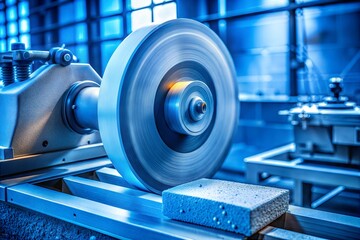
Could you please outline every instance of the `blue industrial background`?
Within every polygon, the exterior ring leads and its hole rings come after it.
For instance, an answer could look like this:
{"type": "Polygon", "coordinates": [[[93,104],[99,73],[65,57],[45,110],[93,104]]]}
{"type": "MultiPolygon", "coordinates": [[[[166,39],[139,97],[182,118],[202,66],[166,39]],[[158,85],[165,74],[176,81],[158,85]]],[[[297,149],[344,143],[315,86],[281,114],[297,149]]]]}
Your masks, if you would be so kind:
{"type": "Polygon", "coordinates": [[[295,106],[298,100],[313,101],[328,94],[328,78],[340,75],[344,80],[344,94],[354,101],[360,104],[360,1],[325,0],[321,1],[295,0],[200,0],[196,1],[188,0],[64,0],[60,1],[44,0],[7,0],[0,2],[0,51],[8,51],[12,42],[23,41],[27,48],[42,50],[64,45],[75,53],[80,62],[89,63],[102,76],[107,63],[114,50],[129,33],[145,25],[182,17],[195,19],[204,23],[216,32],[227,46],[233,58],[236,67],[241,109],[239,119],[239,124],[234,137],[234,143],[230,156],[224,165],[224,170],[244,172],[243,158],[293,141],[292,127],[286,117],[278,115],[279,111],[295,106]]]}

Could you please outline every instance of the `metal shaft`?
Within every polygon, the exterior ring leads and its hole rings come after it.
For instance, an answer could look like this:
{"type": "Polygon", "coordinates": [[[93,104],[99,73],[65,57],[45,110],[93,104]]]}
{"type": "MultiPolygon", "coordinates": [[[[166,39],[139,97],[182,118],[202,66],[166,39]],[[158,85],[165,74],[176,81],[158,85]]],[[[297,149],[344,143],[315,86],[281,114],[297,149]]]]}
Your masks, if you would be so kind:
{"type": "Polygon", "coordinates": [[[81,90],[76,97],[75,103],[73,106],[74,114],[77,124],[84,128],[89,128],[94,130],[98,130],[98,118],[97,109],[99,93],[100,88],[98,87],[86,87],[81,90]]]}
{"type": "Polygon", "coordinates": [[[70,87],[66,94],[64,98],[63,109],[63,119],[65,124],[72,130],[80,134],[91,134],[94,130],[98,130],[98,115],[97,113],[100,85],[93,81],[85,80],[76,82],[70,87]]]}

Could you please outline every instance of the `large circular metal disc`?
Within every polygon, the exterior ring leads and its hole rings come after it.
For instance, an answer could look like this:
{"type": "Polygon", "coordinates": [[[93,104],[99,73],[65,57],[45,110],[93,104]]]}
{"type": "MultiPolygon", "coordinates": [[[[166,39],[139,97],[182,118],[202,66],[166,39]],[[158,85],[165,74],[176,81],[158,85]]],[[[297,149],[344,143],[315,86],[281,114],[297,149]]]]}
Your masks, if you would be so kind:
{"type": "Polygon", "coordinates": [[[139,188],[159,193],[168,188],[203,177],[211,177],[222,164],[230,148],[232,137],[236,124],[238,109],[234,66],[231,58],[225,46],[215,33],[202,24],[192,20],[182,19],[177,19],[155,26],[151,26],[140,29],[131,34],[121,43],[112,56],[106,68],[101,86],[98,107],[99,125],[101,137],[108,155],[115,167],[126,180],[139,188]],[[200,81],[206,84],[210,90],[213,98],[213,110],[211,122],[205,131],[197,136],[181,134],[170,129],[165,119],[164,106],[166,96],[172,86],[179,81],[200,81]]]}

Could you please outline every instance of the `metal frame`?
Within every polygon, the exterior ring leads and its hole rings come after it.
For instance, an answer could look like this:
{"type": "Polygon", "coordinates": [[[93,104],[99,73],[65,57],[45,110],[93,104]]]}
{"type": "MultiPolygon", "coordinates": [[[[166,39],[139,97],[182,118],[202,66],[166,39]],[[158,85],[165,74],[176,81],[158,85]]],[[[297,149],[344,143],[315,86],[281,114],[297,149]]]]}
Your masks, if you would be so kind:
{"type": "Polygon", "coordinates": [[[97,158],[93,159],[60,165],[42,169],[39,169],[31,172],[27,172],[5,177],[7,178],[0,178],[0,201],[7,201],[7,188],[24,183],[38,183],[38,182],[50,180],[73,174],[78,174],[90,171],[101,168],[101,167],[112,166],[111,161],[107,158],[97,158]]]}
{"type": "Polygon", "coordinates": [[[295,186],[293,196],[293,201],[294,205],[311,207],[315,208],[338,194],[346,188],[360,190],[360,171],[355,168],[335,166],[322,163],[310,163],[298,158],[292,158],[291,155],[295,149],[295,144],[289,144],[245,159],[247,183],[260,184],[261,180],[261,173],[265,173],[272,175],[295,179],[295,186]],[[337,187],[323,197],[313,202],[312,201],[311,186],[317,184],[325,185],[337,187]]]}
{"type": "MultiPolygon", "coordinates": [[[[129,187],[116,170],[112,168],[110,161],[104,158],[72,163],[65,167],[58,166],[46,169],[42,173],[36,172],[6,180],[0,181],[0,186],[6,191],[6,199],[1,199],[9,204],[23,207],[61,219],[65,221],[97,231],[116,238],[127,238],[136,239],[146,234],[147,239],[246,239],[242,235],[192,224],[171,220],[161,214],[162,200],[161,196],[129,187]]],[[[252,239],[284,239],[304,237],[308,239],[316,239],[320,237],[346,239],[359,239],[360,223],[360,218],[302,208],[290,205],[289,211],[271,224],[253,236],[252,239]]]]}
{"type": "Polygon", "coordinates": [[[21,172],[24,172],[36,169],[58,165],[66,164],[71,162],[80,161],[93,158],[104,157],[106,156],[106,153],[102,143],[97,143],[99,144],[94,144],[83,146],[78,147],[68,150],[57,151],[40,154],[36,154],[18,157],[4,160],[0,160],[0,179],[6,176],[21,172]]]}

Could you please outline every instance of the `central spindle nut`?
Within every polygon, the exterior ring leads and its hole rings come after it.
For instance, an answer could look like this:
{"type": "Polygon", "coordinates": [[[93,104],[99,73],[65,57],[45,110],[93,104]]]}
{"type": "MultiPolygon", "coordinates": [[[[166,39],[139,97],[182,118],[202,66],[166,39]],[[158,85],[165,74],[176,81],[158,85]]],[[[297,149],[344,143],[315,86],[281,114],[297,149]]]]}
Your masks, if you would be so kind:
{"type": "Polygon", "coordinates": [[[189,113],[191,117],[194,121],[198,121],[202,119],[204,116],[206,112],[207,105],[205,101],[199,97],[196,97],[192,99],[189,106],[189,113]]]}
{"type": "Polygon", "coordinates": [[[183,134],[194,136],[200,135],[206,130],[210,123],[214,112],[214,102],[212,94],[210,90],[206,84],[200,81],[181,81],[174,84],[169,91],[167,95],[164,109],[166,121],[169,127],[174,131],[183,134]]]}
{"type": "Polygon", "coordinates": [[[203,113],[203,115],[206,111],[206,102],[198,102],[196,106],[197,107],[196,109],[198,113],[203,113]]]}

